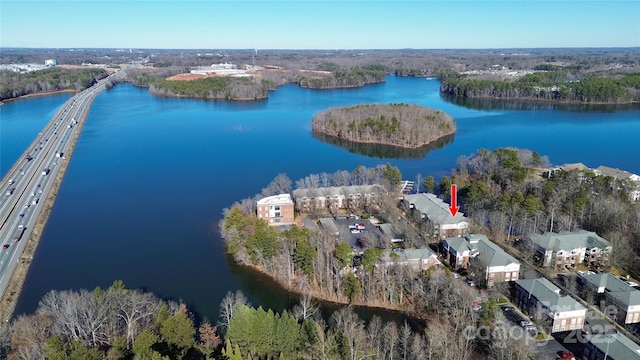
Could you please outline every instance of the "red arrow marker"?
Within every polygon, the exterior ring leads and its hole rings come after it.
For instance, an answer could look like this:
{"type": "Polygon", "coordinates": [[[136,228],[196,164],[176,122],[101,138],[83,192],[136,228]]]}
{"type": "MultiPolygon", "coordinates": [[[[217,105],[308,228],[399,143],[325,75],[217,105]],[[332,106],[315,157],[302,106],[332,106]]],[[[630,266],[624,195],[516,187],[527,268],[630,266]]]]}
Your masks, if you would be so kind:
{"type": "Polygon", "coordinates": [[[457,186],[456,184],[452,184],[450,194],[451,192],[451,205],[449,209],[452,215],[452,217],[455,217],[459,209],[459,206],[457,204],[457,186]]]}

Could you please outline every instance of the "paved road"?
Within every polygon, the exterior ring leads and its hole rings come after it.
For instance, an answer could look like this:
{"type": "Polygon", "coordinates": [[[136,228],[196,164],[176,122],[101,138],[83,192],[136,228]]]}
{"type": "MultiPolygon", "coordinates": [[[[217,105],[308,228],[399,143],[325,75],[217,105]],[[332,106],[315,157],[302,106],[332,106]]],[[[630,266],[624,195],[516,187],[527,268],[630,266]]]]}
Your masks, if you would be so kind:
{"type": "MultiPolygon", "coordinates": [[[[109,78],[105,78],[92,87],[77,94],[67,101],[59,112],[54,116],[5,177],[0,184],[0,298],[3,297],[10,279],[23,252],[39,214],[42,209],[63,161],[69,161],[68,152],[71,141],[79,128],[79,123],[84,120],[83,116],[93,98],[103,90],[109,78]]],[[[118,72],[109,76],[118,76],[118,72]]]]}

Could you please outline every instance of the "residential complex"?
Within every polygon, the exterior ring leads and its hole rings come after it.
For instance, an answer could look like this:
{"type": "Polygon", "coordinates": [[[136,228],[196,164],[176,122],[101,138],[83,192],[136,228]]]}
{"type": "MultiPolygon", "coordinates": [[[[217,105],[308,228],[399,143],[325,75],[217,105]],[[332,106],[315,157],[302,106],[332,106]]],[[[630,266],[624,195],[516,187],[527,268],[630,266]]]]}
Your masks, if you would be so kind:
{"type": "Polygon", "coordinates": [[[615,306],[617,311],[613,314],[606,314],[614,317],[612,319],[622,324],[640,323],[640,291],[626,281],[620,279],[609,273],[600,273],[598,274],[592,273],[590,274],[580,274],[580,280],[585,288],[586,292],[591,292],[596,300],[604,300],[607,305],[615,306]]]}
{"type": "Polygon", "coordinates": [[[416,194],[405,195],[403,199],[406,208],[413,213],[415,220],[426,222],[432,236],[438,238],[443,239],[447,237],[460,237],[468,235],[470,222],[459,210],[454,217],[449,210],[449,205],[440,199],[436,195],[429,193],[420,193],[416,194]]]}
{"type": "Polygon", "coordinates": [[[497,245],[489,240],[485,235],[479,234],[470,234],[465,237],[450,237],[443,239],[442,244],[443,254],[453,269],[468,268],[472,262],[478,262],[478,267],[482,269],[487,286],[492,286],[499,282],[519,280],[520,262],[506,252],[497,245]]]}
{"type": "Polygon", "coordinates": [[[288,225],[294,223],[294,204],[291,198],[290,194],[278,194],[280,195],[269,196],[257,201],[257,217],[266,221],[270,225],[288,225]]]}
{"type": "Polygon", "coordinates": [[[440,268],[442,264],[438,259],[436,254],[433,253],[430,249],[425,247],[426,248],[410,249],[404,249],[393,251],[384,251],[383,260],[386,266],[394,265],[406,265],[410,266],[417,271],[422,271],[434,266],[440,268]],[[391,254],[396,254],[395,256],[391,254]]]}
{"type": "MultiPolygon", "coordinates": [[[[589,168],[581,163],[577,163],[573,164],[566,164],[549,169],[548,174],[549,178],[554,172],[562,170],[567,171],[577,171],[581,174],[578,179],[583,182],[589,178],[584,174],[587,172],[591,172],[597,176],[606,176],[621,181],[628,186],[629,200],[634,202],[640,200],[640,175],[635,174],[622,170],[605,166],[600,166],[594,169],[589,168]]],[[[611,185],[616,187],[620,185],[613,184],[611,185]]]]}
{"type": "Polygon", "coordinates": [[[584,263],[588,266],[598,267],[609,265],[612,248],[611,244],[606,240],[595,233],[584,230],[579,231],[547,232],[543,234],[529,234],[526,239],[537,253],[542,263],[542,267],[550,267],[559,270],[573,269],[577,264],[584,263]]]}
{"type": "Polygon", "coordinates": [[[534,279],[522,279],[515,282],[515,301],[522,310],[528,312],[529,316],[533,318],[537,318],[547,327],[550,332],[558,332],[583,329],[586,313],[586,308],[570,296],[561,294],[561,290],[545,278],[536,278],[534,279]]]}
{"type": "Polygon", "coordinates": [[[381,199],[381,195],[387,192],[381,185],[364,185],[362,186],[328,187],[316,188],[304,188],[293,190],[293,196],[297,209],[304,212],[323,211],[336,212],[339,208],[356,209],[361,209],[367,206],[376,206],[380,204],[381,199]]]}
{"type": "Polygon", "coordinates": [[[600,166],[593,171],[597,175],[608,176],[614,178],[618,180],[625,181],[631,187],[628,189],[629,193],[629,197],[631,201],[636,201],[640,200],[640,175],[630,173],[626,171],[615,168],[612,168],[604,166],[600,166]]]}

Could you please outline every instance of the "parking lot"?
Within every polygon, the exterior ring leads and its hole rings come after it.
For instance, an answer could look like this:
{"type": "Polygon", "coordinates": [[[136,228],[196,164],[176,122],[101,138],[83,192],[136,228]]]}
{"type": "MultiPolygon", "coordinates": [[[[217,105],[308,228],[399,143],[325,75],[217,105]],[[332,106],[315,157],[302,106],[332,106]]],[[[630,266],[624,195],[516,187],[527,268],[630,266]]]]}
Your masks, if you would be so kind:
{"type": "Polygon", "coordinates": [[[346,242],[352,247],[361,250],[372,247],[386,247],[387,245],[384,241],[382,235],[377,227],[373,225],[370,221],[357,217],[359,218],[333,219],[339,234],[340,241],[346,242]]]}

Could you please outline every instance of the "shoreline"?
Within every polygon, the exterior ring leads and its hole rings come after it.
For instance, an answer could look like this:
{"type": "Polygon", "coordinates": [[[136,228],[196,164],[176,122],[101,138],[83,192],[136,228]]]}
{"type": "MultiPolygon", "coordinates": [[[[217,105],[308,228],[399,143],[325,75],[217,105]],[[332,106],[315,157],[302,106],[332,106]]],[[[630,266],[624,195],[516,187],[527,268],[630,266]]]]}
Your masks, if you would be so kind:
{"type": "MultiPolygon", "coordinates": [[[[24,251],[20,257],[19,262],[9,281],[4,297],[0,301],[0,315],[5,321],[0,322],[0,331],[4,330],[14,316],[15,309],[25,282],[29,274],[29,269],[33,260],[56,199],[65,174],[80,136],[90,108],[95,96],[89,102],[85,110],[80,116],[77,126],[78,128],[74,135],[69,147],[65,161],[61,162],[59,171],[52,185],[51,190],[44,202],[43,208],[38,217],[25,247],[24,251]]],[[[59,111],[54,117],[59,116],[59,111]]]]}
{"type": "Polygon", "coordinates": [[[512,102],[530,104],[540,104],[563,105],[579,105],[583,106],[596,105],[600,106],[604,105],[609,106],[618,106],[640,104],[640,101],[614,102],[591,102],[569,101],[563,101],[548,99],[526,98],[512,98],[506,99],[498,97],[484,96],[460,96],[440,91],[440,96],[444,98],[449,98],[457,100],[473,100],[496,101],[507,103],[512,102]]]}
{"type": "MultiPolygon", "coordinates": [[[[309,288],[307,292],[292,285],[291,287],[280,281],[274,276],[258,266],[250,264],[241,264],[235,261],[232,256],[226,253],[226,242],[225,244],[225,256],[237,266],[257,273],[267,278],[286,292],[300,297],[306,294],[310,296],[314,300],[330,304],[344,306],[353,306],[362,308],[382,310],[400,313],[412,318],[419,320],[422,319],[409,311],[400,307],[395,307],[383,304],[376,305],[359,300],[354,302],[349,302],[348,299],[343,299],[326,296],[320,293],[315,289],[309,288]]],[[[407,297],[407,303],[411,302],[407,297]]],[[[292,284],[296,283],[295,279],[292,284]]]]}
{"type": "Polygon", "coordinates": [[[29,93],[31,94],[22,95],[17,97],[1,100],[1,102],[6,103],[7,103],[33,97],[52,95],[66,93],[77,93],[77,91],[75,90],[68,89],[66,90],[60,90],[45,92],[29,93]]]}
{"type": "Polygon", "coordinates": [[[439,140],[448,136],[455,135],[455,131],[448,133],[442,135],[426,143],[416,146],[405,146],[388,142],[368,141],[352,139],[337,136],[323,132],[318,130],[312,129],[313,132],[329,137],[342,140],[360,144],[380,145],[389,146],[395,147],[399,149],[413,150],[421,148],[427,146],[436,142],[439,140]]]}

